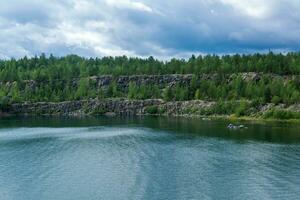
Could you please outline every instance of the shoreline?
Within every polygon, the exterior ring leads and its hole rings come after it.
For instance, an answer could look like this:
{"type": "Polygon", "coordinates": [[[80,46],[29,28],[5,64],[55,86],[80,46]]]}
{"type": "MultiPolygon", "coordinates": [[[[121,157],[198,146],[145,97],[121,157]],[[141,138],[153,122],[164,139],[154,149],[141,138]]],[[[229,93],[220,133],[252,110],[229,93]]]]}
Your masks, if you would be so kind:
{"type": "Polygon", "coordinates": [[[264,123],[277,123],[296,124],[300,124],[300,119],[267,119],[260,117],[243,116],[243,117],[230,116],[220,115],[198,115],[188,114],[180,115],[150,114],[141,114],[126,116],[122,115],[110,114],[112,113],[106,114],[82,114],[78,115],[68,114],[27,114],[29,113],[22,114],[0,113],[0,118],[21,117],[73,117],[77,118],[88,117],[104,117],[113,118],[120,117],[124,118],[135,117],[158,117],[171,118],[194,119],[198,119],[202,121],[222,120],[230,122],[243,122],[264,123]]]}
{"type": "Polygon", "coordinates": [[[219,120],[224,120],[232,122],[241,122],[243,121],[248,122],[267,123],[285,123],[300,124],[300,119],[286,119],[288,120],[280,119],[265,119],[261,117],[254,117],[248,116],[238,117],[234,116],[214,115],[171,115],[173,116],[167,115],[160,115],[150,114],[147,114],[143,115],[137,115],[140,116],[145,116],[164,117],[173,117],[199,119],[204,120],[202,121],[219,120]]]}
{"type": "Polygon", "coordinates": [[[294,105],[286,106],[270,104],[262,104],[255,107],[250,105],[245,109],[240,113],[235,112],[243,102],[239,101],[229,102],[216,102],[199,100],[187,101],[164,101],[160,99],[133,100],[129,99],[89,99],[87,100],[70,101],[60,102],[39,102],[33,103],[27,102],[9,105],[5,110],[0,111],[0,117],[15,116],[97,116],[101,116],[103,115],[109,117],[122,116],[154,116],[173,117],[196,118],[204,120],[210,120],[217,119],[232,121],[248,121],[263,122],[300,123],[300,111],[292,108],[298,108],[300,105],[294,105]],[[229,109],[221,110],[223,106],[227,107],[230,105],[229,109]],[[273,115],[266,115],[270,113],[273,115]]]}

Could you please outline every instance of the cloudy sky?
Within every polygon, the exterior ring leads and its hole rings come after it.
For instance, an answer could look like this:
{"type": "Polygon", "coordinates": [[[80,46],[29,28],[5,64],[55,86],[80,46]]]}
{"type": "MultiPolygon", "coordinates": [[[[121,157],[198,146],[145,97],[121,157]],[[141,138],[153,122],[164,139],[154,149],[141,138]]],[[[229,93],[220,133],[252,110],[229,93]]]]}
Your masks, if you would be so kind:
{"type": "Polygon", "coordinates": [[[300,51],[300,0],[42,0],[11,0],[7,1],[1,0],[0,5],[0,58],[6,58],[38,55],[43,52],[47,54],[51,53],[57,56],[62,56],[68,54],[76,54],[89,57],[113,55],[144,56],[152,55],[159,58],[184,57],[194,54],[201,54],[214,53],[219,54],[265,52],[270,49],[277,52],[300,51]]]}

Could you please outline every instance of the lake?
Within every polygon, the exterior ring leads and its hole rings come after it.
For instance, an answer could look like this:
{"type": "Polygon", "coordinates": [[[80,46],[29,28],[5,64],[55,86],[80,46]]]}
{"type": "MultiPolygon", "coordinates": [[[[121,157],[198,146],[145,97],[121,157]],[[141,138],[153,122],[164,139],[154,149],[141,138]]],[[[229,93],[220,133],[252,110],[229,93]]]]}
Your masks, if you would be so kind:
{"type": "Polygon", "coordinates": [[[242,122],[249,128],[238,130],[231,130],[227,129],[228,122],[220,120],[214,121],[208,121],[197,119],[152,117],[136,118],[88,118],[12,117],[8,118],[0,118],[0,200],[96,200],[100,199],[109,200],[141,199],[145,200],[210,199],[300,199],[300,126],[281,123],[258,123],[242,122]]]}

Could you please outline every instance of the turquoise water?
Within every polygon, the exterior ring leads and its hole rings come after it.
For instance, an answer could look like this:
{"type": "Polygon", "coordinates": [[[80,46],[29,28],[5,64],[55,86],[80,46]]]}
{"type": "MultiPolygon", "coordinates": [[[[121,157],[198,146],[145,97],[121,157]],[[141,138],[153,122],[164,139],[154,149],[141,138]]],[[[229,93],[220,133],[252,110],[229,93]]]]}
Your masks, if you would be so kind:
{"type": "Polygon", "coordinates": [[[208,121],[172,118],[0,118],[0,200],[58,200],[107,199],[111,200],[136,199],[164,199],[169,200],[184,199],[300,199],[300,130],[298,125],[272,123],[264,124],[258,124],[244,123],[249,129],[241,130],[227,130],[227,121],[208,121]]]}

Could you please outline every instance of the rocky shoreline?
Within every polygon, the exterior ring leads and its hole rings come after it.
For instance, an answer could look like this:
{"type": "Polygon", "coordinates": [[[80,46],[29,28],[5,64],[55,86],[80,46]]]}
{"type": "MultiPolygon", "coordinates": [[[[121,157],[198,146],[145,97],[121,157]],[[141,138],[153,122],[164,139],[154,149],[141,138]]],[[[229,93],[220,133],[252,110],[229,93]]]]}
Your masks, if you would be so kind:
{"type": "MultiPolygon", "coordinates": [[[[12,115],[45,115],[68,116],[87,116],[97,115],[120,116],[150,115],[179,116],[195,117],[196,116],[212,116],[214,117],[226,115],[216,112],[218,102],[203,101],[201,100],[166,102],[160,99],[137,100],[121,99],[88,99],[90,100],[70,101],[54,103],[46,102],[31,103],[27,102],[10,105],[5,111],[2,111],[1,116],[12,115]]],[[[266,105],[261,105],[255,108],[253,107],[248,108],[249,112],[245,117],[257,118],[262,116],[266,113],[276,109],[300,113],[300,105],[289,105],[291,106],[284,105],[264,104],[266,105]]],[[[234,113],[229,113],[225,116],[234,116],[234,113]]]]}

